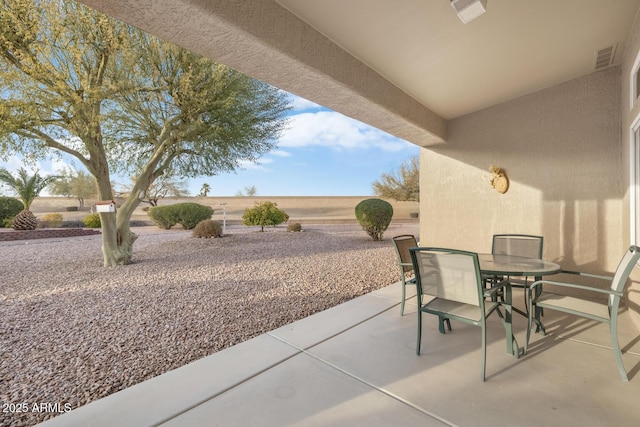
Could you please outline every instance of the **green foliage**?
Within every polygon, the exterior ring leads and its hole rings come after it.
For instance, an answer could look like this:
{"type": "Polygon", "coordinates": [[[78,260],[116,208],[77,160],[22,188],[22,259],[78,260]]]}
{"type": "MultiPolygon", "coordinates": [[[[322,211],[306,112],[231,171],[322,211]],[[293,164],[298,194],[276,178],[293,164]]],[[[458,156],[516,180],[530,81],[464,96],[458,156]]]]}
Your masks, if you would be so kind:
{"type": "Polygon", "coordinates": [[[11,216],[4,219],[4,220],[0,222],[0,227],[8,228],[12,228],[13,226],[13,221],[15,217],[16,216],[11,216]]]}
{"type": "Polygon", "coordinates": [[[0,227],[10,227],[13,219],[19,212],[23,210],[23,205],[20,201],[15,198],[11,197],[0,197],[0,227]]]}
{"type": "Polygon", "coordinates": [[[355,208],[355,215],[358,222],[365,231],[376,241],[381,240],[383,235],[391,221],[393,214],[393,208],[391,204],[381,199],[372,198],[361,201],[355,208]]]}
{"type": "Polygon", "coordinates": [[[374,194],[381,197],[402,201],[419,201],[419,156],[412,156],[409,160],[403,163],[398,170],[387,174],[383,173],[380,181],[374,181],[373,186],[374,194]]]}
{"type": "Polygon", "coordinates": [[[23,168],[19,169],[15,178],[6,168],[0,168],[0,182],[1,182],[7,185],[17,193],[24,206],[24,209],[29,209],[31,204],[39,195],[42,190],[55,180],[59,178],[58,176],[49,176],[43,177],[37,172],[33,175],[29,175],[27,171],[23,168]]]}
{"type": "Polygon", "coordinates": [[[98,213],[92,213],[84,218],[83,221],[86,227],[91,228],[100,228],[101,226],[101,222],[100,217],[98,213]]]}
{"type": "Polygon", "coordinates": [[[212,238],[221,237],[223,232],[221,224],[217,221],[207,219],[199,222],[195,227],[192,234],[193,237],[204,238],[212,238]]]}
{"type": "Polygon", "coordinates": [[[289,217],[285,212],[277,208],[277,204],[269,201],[263,202],[256,202],[253,209],[246,209],[242,217],[242,221],[243,225],[252,226],[261,226],[261,231],[264,231],[264,226],[274,226],[288,221],[289,217]]]}
{"type": "Polygon", "coordinates": [[[302,231],[302,227],[300,223],[290,223],[287,228],[287,231],[292,232],[298,232],[302,231]]]}
{"type": "Polygon", "coordinates": [[[48,213],[50,214],[45,214],[42,219],[46,226],[49,227],[56,228],[61,227],[61,226],[63,222],[63,218],[62,214],[58,213],[48,213]]]}
{"type": "Polygon", "coordinates": [[[164,229],[168,229],[177,224],[181,224],[184,229],[193,229],[201,220],[210,219],[214,211],[211,207],[193,203],[179,203],[174,205],[152,207],[148,210],[148,214],[152,221],[159,227],[164,229]]]}

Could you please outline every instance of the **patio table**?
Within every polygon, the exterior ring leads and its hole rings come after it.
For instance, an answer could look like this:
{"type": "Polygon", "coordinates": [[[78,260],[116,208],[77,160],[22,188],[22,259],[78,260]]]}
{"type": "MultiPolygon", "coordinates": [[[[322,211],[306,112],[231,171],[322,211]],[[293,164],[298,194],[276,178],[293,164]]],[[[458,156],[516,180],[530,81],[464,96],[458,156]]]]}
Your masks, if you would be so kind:
{"type": "MultiPolygon", "coordinates": [[[[486,254],[480,253],[478,256],[481,272],[486,275],[497,276],[534,276],[536,280],[541,280],[543,276],[555,274],[561,272],[561,266],[556,263],[535,258],[531,258],[508,255],[492,254],[486,254]]],[[[508,282],[505,288],[505,300],[503,305],[505,308],[505,324],[507,348],[507,352],[519,358],[520,354],[517,342],[513,334],[512,323],[512,291],[511,286],[508,282]]],[[[516,309],[519,313],[526,316],[526,314],[516,309]]]]}

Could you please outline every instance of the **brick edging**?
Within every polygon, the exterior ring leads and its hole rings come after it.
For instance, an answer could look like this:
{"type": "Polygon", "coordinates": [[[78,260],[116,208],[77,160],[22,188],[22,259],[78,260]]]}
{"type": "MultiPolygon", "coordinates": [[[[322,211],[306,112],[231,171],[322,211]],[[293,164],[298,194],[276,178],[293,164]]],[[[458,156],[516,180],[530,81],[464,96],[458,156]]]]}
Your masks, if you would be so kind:
{"type": "Polygon", "coordinates": [[[51,238],[72,237],[100,234],[102,233],[98,230],[93,229],[73,228],[66,229],[60,228],[55,229],[47,229],[25,230],[13,230],[0,232],[0,241],[30,240],[35,239],[51,238]]]}

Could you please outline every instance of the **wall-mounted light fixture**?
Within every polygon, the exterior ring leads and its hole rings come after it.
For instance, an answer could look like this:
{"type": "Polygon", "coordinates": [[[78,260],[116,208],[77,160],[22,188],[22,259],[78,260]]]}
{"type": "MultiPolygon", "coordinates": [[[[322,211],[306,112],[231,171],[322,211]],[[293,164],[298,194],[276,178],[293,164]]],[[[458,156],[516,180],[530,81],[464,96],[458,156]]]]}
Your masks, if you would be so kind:
{"type": "Polygon", "coordinates": [[[491,186],[497,191],[502,194],[507,193],[509,186],[509,181],[505,171],[501,168],[491,165],[489,169],[493,176],[490,182],[491,186]]]}
{"type": "Polygon", "coordinates": [[[463,23],[467,23],[481,15],[486,12],[486,6],[487,0],[451,0],[451,5],[454,9],[460,19],[463,23]]]}

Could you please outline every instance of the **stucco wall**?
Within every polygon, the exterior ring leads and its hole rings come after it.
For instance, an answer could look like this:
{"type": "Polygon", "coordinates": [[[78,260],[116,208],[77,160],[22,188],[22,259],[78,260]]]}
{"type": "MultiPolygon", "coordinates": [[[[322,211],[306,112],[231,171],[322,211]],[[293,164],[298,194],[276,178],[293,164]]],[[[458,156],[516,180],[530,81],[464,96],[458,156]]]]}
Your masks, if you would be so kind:
{"type": "Polygon", "coordinates": [[[629,242],[622,221],[625,208],[623,201],[628,182],[623,179],[623,170],[629,166],[623,161],[620,125],[620,68],[616,67],[577,79],[450,121],[447,143],[421,151],[421,241],[431,245],[460,248],[481,252],[490,252],[492,235],[496,233],[517,233],[544,235],[544,258],[559,262],[564,268],[598,272],[612,272],[629,242]],[[505,169],[510,180],[510,190],[505,194],[500,194],[489,185],[491,164],[505,169]]]}
{"type": "MultiPolygon", "coordinates": [[[[631,101],[631,79],[636,61],[640,56],[640,26],[638,14],[628,40],[621,70],[621,95],[622,147],[623,165],[631,165],[631,128],[640,117],[640,103],[636,102],[634,106],[631,101]]],[[[632,310],[635,323],[640,328],[640,271],[636,268],[632,275],[632,280],[627,293],[627,306],[632,310]]],[[[628,183],[623,200],[624,211],[623,220],[623,230],[628,242],[632,241],[631,237],[630,222],[631,186],[630,167],[628,166],[623,169],[623,182],[628,183]]]]}

